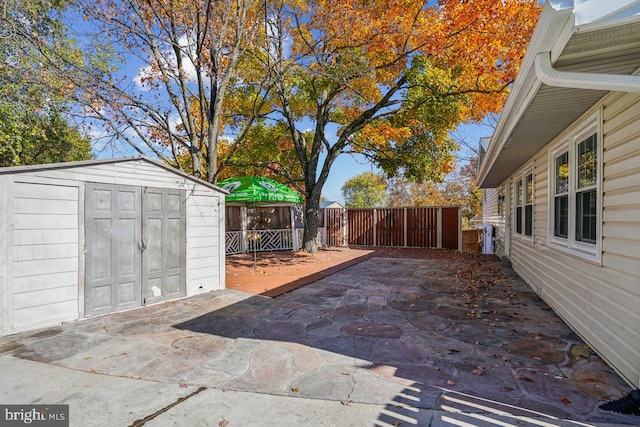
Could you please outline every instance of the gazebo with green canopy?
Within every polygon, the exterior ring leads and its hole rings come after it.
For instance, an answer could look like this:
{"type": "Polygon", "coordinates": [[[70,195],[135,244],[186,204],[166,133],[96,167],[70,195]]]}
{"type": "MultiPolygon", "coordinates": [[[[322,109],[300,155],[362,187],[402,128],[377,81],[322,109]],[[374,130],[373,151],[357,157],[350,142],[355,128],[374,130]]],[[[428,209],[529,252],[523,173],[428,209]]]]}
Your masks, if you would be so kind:
{"type": "Polygon", "coordinates": [[[299,207],[303,204],[303,198],[299,193],[282,184],[268,178],[251,176],[228,178],[216,184],[231,193],[226,196],[226,223],[225,248],[227,254],[261,251],[284,250],[293,250],[298,249],[298,238],[296,229],[303,226],[299,207]]]}

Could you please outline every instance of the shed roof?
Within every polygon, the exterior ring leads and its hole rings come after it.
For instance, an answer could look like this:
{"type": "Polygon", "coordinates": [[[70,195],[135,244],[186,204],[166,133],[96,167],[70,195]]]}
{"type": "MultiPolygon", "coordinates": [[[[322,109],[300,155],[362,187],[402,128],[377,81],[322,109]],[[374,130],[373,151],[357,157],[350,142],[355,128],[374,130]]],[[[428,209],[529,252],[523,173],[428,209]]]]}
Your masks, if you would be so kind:
{"type": "Polygon", "coordinates": [[[343,210],[344,206],[343,205],[336,201],[320,201],[320,208],[322,209],[335,208],[342,208],[343,210]]]}
{"type": "Polygon", "coordinates": [[[4,167],[0,168],[0,175],[15,174],[51,170],[75,168],[93,166],[104,164],[121,163],[136,161],[141,161],[146,162],[204,186],[225,194],[229,193],[228,191],[208,182],[193,176],[174,168],[154,159],[144,156],[135,156],[137,157],[116,158],[89,160],[83,161],[42,164],[10,167],[4,167]]]}

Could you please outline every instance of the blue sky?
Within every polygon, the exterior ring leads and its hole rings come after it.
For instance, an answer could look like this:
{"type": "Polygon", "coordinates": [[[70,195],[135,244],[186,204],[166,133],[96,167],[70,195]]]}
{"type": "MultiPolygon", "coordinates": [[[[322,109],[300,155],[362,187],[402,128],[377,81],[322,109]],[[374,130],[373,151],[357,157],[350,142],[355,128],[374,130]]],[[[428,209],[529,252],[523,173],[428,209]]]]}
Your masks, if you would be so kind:
{"type": "MultiPolygon", "coordinates": [[[[333,165],[321,195],[329,200],[344,201],[340,190],[346,180],[364,172],[372,171],[377,172],[377,168],[373,165],[362,155],[343,154],[337,158],[333,165]]],[[[95,143],[94,150],[98,158],[136,156],[136,152],[125,144],[119,145],[106,145],[101,141],[100,137],[105,135],[103,131],[93,127],[90,133],[95,143]]],[[[140,85],[140,75],[145,72],[145,62],[138,57],[128,56],[126,60],[126,64],[119,74],[125,79],[130,90],[144,94],[148,90],[140,85]]],[[[468,144],[475,147],[481,137],[490,136],[492,132],[491,128],[485,125],[477,124],[466,124],[461,126],[451,135],[457,140],[463,140],[468,144]]],[[[468,149],[462,147],[457,164],[461,167],[471,155],[468,149]]],[[[80,20],[71,20],[70,24],[82,33],[88,24],[80,20]]],[[[315,124],[310,122],[308,123],[300,123],[299,129],[313,128],[315,124]]],[[[145,152],[151,157],[156,157],[148,148],[145,152]]],[[[329,134],[333,128],[331,125],[328,130],[329,134]]],[[[332,139],[332,135],[328,135],[328,139],[332,139]]]]}

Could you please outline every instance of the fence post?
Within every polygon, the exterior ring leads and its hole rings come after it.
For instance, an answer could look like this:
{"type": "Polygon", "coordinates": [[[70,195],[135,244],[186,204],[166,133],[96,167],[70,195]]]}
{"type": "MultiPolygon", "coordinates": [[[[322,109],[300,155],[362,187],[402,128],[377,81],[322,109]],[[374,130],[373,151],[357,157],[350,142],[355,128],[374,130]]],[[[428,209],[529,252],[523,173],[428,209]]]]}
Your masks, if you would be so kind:
{"type": "Polygon", "coordinates": [[[462,235],[462,212],[461,207],[458,207],[458,231],[457,229],[458,237],[458,249],[461,253],[462,251],[462,240],[463,242],[462,235]]]}
{"type": "Polygon", "coordinates": [[[343,228],[343,246],[348,246],[349,244],[349,236],[348,223],[349,225],[348,218],[348,209],[345,208],[343,211],[344,212],[343,219],[344,217],[343,228]]]}
{"type": "Polygon", "coordinates": [[[373,210],[373,246],[377,246],[377,229],[376,231],[377,225],[377,213],[375,207],[373,210]]]}
{"type": "Polygon", "coordinates": [[[443,234],[442,213],[442,207],[438,207],[437,210],[437,248],[442,249],[443,234]]]}
{"type": "Polygon", "coordinates": [[[321,239],[323,246],[329,246],[328,238],[329,234],[327,231],[329,224],[327,220],[328,213],[328,209],[324,209],[322,210],[323,220],[323,224],[324,226],[322,232],[322,237],[321,239]]]}
{"type": "Polygon", "coordinates": [[[404,247],[407,247],[408,245],[408,230],[407,217],[408,219],[407,211],[407,207],[404,207],[403,210],[403,214],[404,234],[404,247]]]}

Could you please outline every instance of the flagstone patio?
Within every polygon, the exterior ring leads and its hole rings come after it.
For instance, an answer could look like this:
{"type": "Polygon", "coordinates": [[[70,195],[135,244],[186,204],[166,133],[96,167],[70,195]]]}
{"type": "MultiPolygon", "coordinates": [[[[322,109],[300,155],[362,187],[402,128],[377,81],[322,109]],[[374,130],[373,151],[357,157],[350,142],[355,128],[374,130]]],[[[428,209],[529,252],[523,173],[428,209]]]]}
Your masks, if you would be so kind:
{"type": "Polygon", "coordinates": [[[566,425],[569,420],[592,423],[638,424],[639,418],[599,410],[600,403],[621,397],[631,389],[511,270],[493,256],[458,254],[438,259],[387,258],[375,257],[275,298],[226,290],[22,334],[0,338],[0,353],[91,373],[213,389],[332,401],[339,405],[371,404],[386,405],[378,420],[381,424],[427,421],[433,425],[449,425],[449,420],[478,423],[478,417],[518,420],[545,420],[546,425],[566,425]]]}

